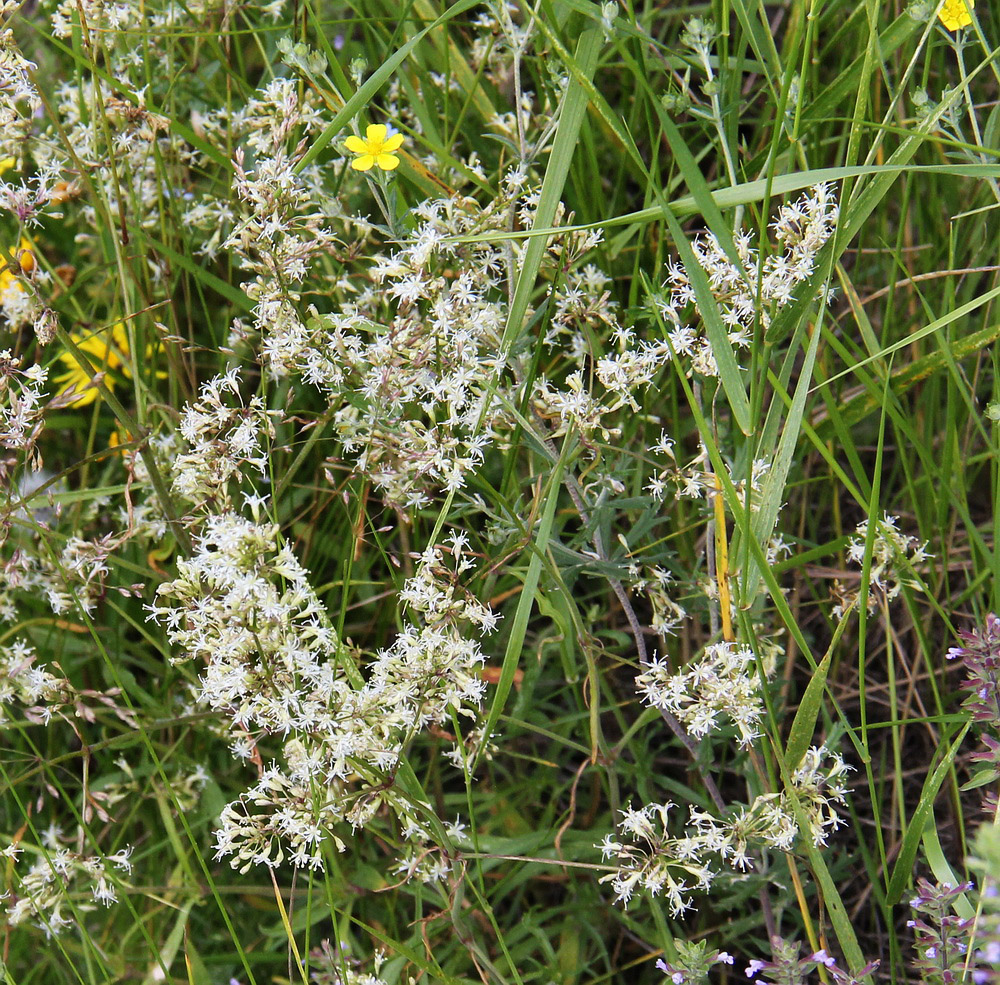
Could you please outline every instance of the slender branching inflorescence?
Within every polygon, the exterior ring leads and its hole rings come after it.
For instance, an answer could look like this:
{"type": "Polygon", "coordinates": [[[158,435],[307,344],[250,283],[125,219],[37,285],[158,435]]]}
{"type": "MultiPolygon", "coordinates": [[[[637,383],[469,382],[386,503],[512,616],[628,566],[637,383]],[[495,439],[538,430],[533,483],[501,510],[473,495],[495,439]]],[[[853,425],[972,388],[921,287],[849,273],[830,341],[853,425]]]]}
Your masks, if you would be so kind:
{"type": "MultiPolygon", "coordinates": [[[[217,837],[217,855],[244,869],[255,863],[276,866],[287,856],[298,865],[321,866],[323,840],[335,823],[346,821],[356,828],[368,822],[382,805],[389,806],[409,822],[415,821],[411,804],[394,793],[390,777],[407,737],[422,727],[447,721],[452,711],[466,714],[479,702],[484,685],[474,670],[484,659],[477,645],[459,631],[460,622],[493,623],[479,605],[458,599],[453,584],[428,570],[439,566],[440,552],[430,552],[404,591],[416,621],[368,666],[366,680],[352,667],[355,657],[339,644],[303,570],[271,525],[230,513],[208,518],[192,558],[179,564],[179,578],[161,586],[153,615],[164,623],[182,658],[203,661],[199,701],[233,722],[235,756],[251,757],[259,741],[270,735],[282,739],[283,759],[264,768],[256,784],[223,812],[217,837]]],[[[450,544],[460,568],[460,538],[450,544]]]]}
{"type": "Polygon", "coordinates": [[[44,667],[36,666],[37,654],[33,646],[21,640],[14,640],[8,645],[0,645],[0,723],[8,718],[7,706],[14,704],[22,706],[26,719],[38,721],[48,721],[57,709],[68,706],[72,702],[73,690],[66,678],[54,674],[44,667]]]}
{"type": "Polygon", "coordinates": [[[25,721],[34,724],[48,724],[55,718],[59,718],[73,726],[73,720],[77,719],[92,723],[97,720],[97,711],[109,710],[126,726],[134,728],[136,724],[135,714],[119,702],[120,690],[115,688],[102,691],[75,687],[63,674],[58,664],[41,665],[36,648],[22,640],[14,640],[9,644],[0,644],[0,725],[17,719],[11,713],[15,706],[25,721]]]}
{"type": "Polygon", "coordinates": [[[767,848],[788,851],[794,847],[800,831],[792,798],[806,815],[814,844],[825,845],[828,833],[843,824],[834,805],[846,803],[843,776],[849,768],[838,755],[821,747],[811,749],[791,776],[791,790],[758,796],[752,804],[720,819],[689,805],[689,821],[682,834],[671,834],[668,820],[674,804],[652,804],[637,810],[624,810],[619,825],[619,839],[608,834],[600,846],[604,859],[615,859],[616,870],[601,880],[612,882],[618,901],[627,902],[639,888],[647,890],[654,896],[664,894],[675,916],[692,906],[691,893],[708,889],[724,867],[744,871],[752,865],[751,851],[767,848]]]}
{"type": "MultiPolygon", "coordinates": [[[[832,188],[825,183],[814,187],[796,202],[782,206],[770,228],[778,249],[768,252],[758,274],[759,254],[750,231],[741,231],[734,237],[735,255],[731,256],[711,233],[692,242],[695,257],[708,278],[709,286],[732,345],[738,350],[748,346],[758,325],[766,332],[775,314],[796,298],[796,289],[814,273],[818,253],[833,232],[838,218],[838,208],[832,188]]],[[[695,318],[693,325],[686,315],[698,309],[697,296],[682,262],[675,261],[670,264],[663,294],[655,300],[656,311],[666,323],[670,348],[677,356],[686,357],[692,370],[702,376],[715,377],[718,370],[709,340],[695,318]]]]}
{"type": "Polygon", "coordinates": [[[267,475],[268,462],[267,447],[274,434],[272,419],[278,412],[266,412],[262,399],[255,395],[244,403],[240,394],[237,370],[232,370],[206,382],[200,389],[198,399],[186,407],[177,431],[188,447],[173,459],[170,469],[173,491],[184,500],[195,505],[197,511],[222,515],[233,508],[231,488],[251,470],[262,479],[267,475]]]}
{"type": "MultiPolygon", "coordinates": [[[[412,620],[361,672],[356,657],[338,639],[305,571],[265,514],[266,498],[251,493],[245,496],[249,517],[235,510],[230,488],[261,465],[261,444],[269,418],[253,401],[234,412],[228,403],[240,401],[235,374],[207,382],[195,403],[187,408],[180,429],[191,449],[174,460],[174,490],[199,503],[194,554],[178,563],[178,577],[160,586],[150,614],[163,624],[180,660],[202,664],[197,701],[231,723],[233,755],[260,763],[258,782],[222,811],[215,852],[243,870],[257,863],[275,867],[288,857],[297,865],[321,867],[324,843],[335,824],[346,821],[356,828],[366,824],[382,806],[392,808],[410,825],[418,823],[412,805],[394,791],[391,779],[404,743],[416,730],[446,722],[453,713],[468,715],[479,704],[485,685],[475,670],[484,660],[477,643],[464,634],[465,625],[485,634],[495,627],[495,614],[461,589],[460,579],[473,565],[466,555],[467,537],[455,533],[445,545],[425,551],[400,597],[412,620]],[[271,736],[280,743],[281,757],[264,766],[256,746],[271,736]]],[[[343,840],[333,835],[333,843],[343,850],[343,840]]]]}
{"type": "MultiPolygon", "coordinates": [[[[77,924],[79,914],[93,908],[95,903],[109,905],[117,900],[115,869],[126,874],[131,871],[130,847],[105,856],[68,847],[82,839],[68,838],[53,824],[42,834],[41,843],[34,846],[23,828],[0,853],[6,859],[8,891],[3,895],[3,914],[12,928],[28,921],[42,929],[47,937],[77,924]]],[[[77,723],[94,723],[101,712],[110,710],[128,730],[138,726],[132,711],[120,704],[120,693],[116,688],[105,692],[75,688],[56,665],[42,666],[34,647],[21,639],[0,645],[0,730],[23,728],[25,724],[49,726],[57,719],[69,724],[79,740],[80,732],[77,723]]],[[[88,821],[96,812],[104,822],[111,821],[98,796],[84,806],[83,818],[88,821]]]]}
{"type": "Polygon", "coordinates": [[[640,695],[647,703],[671,713],[693,737],[699,738],[720,727],[719,718],[723,716],[737,727],[741,747],[748,748],[760,734],[757,726],[764,710],[754,652],[748,647],[723,642],[707,646],[702,656],[690,662],[682,671],[674,672],[666,658],[654,659],[636,681],[640,695]]]}
{"type": "MultiPolygon", "coordinates": [[[[904,586],[920,589],[922,583],[915,577],[914,568],[929,557],[925,546],[918,539],[902,533],[897,529],[898,517],[883,513],[882,518],[875,521],[875,530],[872,543],[868,603],[869,611],[874,611],[880,603],[888,603],[897,597],[904,586]]],[[[863,564],[869,532],[869,520],[860,522],[848,545],[847,555],[849,560],[860,568],[863,564]]],[[[839,599],[833,610],[836,616],[841,616],[858,597],[858,591],[846,591],[838,584],[836,591],[839,599]]]]}
{"type": "MultiPolygon", "coordinates": [[[[253,331],[259,336],[262,359],[274,378],[286,376],[289,360],[308,342],[310,334],[302,316],[300,291],[315,260],[334,251],[338,239],[329,224],[343,214],[341,205],[324,191],[324,174],[317,166],[297,166],[308,145],[302,138],[315,134],[323,124],[310,89],[303,93],[296,79],[279,78],[272,81],[249,101],[244,110],[213,120],[246,145],[237,149],[234,161],[234,186],[242,211],[234,217],[227,200],[199,202],[187,211],[187,221],[211,232],[200,251],[211,257],[219,248],[231,251],[254,279],[243,288],[254,302],[253,331]],[[221,230],[230,230],[227,237],[220,238],[221,230]],[[252,154],[252,166],[247,164],[247,154],[252,154]]],[[[244,329],[237,325],[232,334],[231,345],[244,329]]]]}
{"type": "Polygon", "coordinates": [[[44,367],[37,365],[21,368],[23,362],[6,349],[0,353],[0,457],[0,487],[7,502],[3,503],[4,512],[10,506],[9,500],[15,490],[10,478],[16,465],[27,462],[37,471],[43,462],[35,447],[43,427],[44,395],[47,373],[44,367]]]}
{"type": "MultiPolygon", "coordinates": [[[[8,900],[5,916],[10,926],[18,926],[28,920],[50,937],[68,928],[78,926],[80,914],[94,909],[96,904],[108,906],[117,901],[120,879],[132,871],[131,848],[121,849],[106,857],[72,850],[66,844],[76,839],[67,838],[59,828],[51,827],[43,833],[42,845],[32,848],[33,863],[22,873],[16,869],[15,887],[8,900]]],[[[17,860],[26,847],[21,843],[13,842],[0,853],[8,859],[17,860]]]]}
{"type": "Polygon", "coordinates": [[[445,886],[452,884],[464,874],[464,864],[458,857],[462,851],[473,847],[464,824],[458,819],[443,824],[448,846],[441,844],[443,839],[426,823],[415,817],[411,817],[403,829],[404,850],[395,871],[408,881],[414,879],[431,886],[438,884],[445,886]]]}
{"type": "MultiPolygon", "coordinates": [[[[607,838],[601,848],[606,858],[616,858],[619,868],[610,878],[620,900],[627,900],[637,888],[666,893],[675,914],[688,907],[691,890],[707,888],[724,863],[741,871],[751,866],[753,852],[765,848],[790,851],[800,834],[799,816],[805,815],[814,844],[825,845],[828,834],[842,823],[835,808],[845,802],[844,775],[848,768],[839,756],[821,747],[811,749],[793,770],[789,790],[759,795],[751,804],[720,818],[692,809],[690,824],[681,835],[668,832],[668,804],[626,812],[620,829],[632,840],[607,838]]],[[[776,313],[797,298],[796,290],[814,273],[817,255],[837,224],[837,206],[830,186],[819,185],[795,203],[783,205],[770,229],[777,245],[761,258],[750,233],[741,231],[735,238],[736,255],[731,257],[713,235],[698,238],[692,247],[736,351],[747,347],[757,330],[767,331],[776,313]]],[[[735,728],[739,747],[749,749],[759,737],[764,708],[762,681],[754,651],[735,642],[712,643],[679,671],[663,656],[649,660],[636,680],[641,697],[696,740],[725,727],[735,728]]],[[[683,265],[672,263],[664,294],[655,304],[666,325],[662,342],[638,342],[631,331],[615,331],[618,353],[601,361],[596,374],[613,394],[634,394],[651,381],[665,361],[676,357],[700,377],[715,377],[717,369],[711,345],[699,322],[699,302],[683,265]]],[[[692,466],[680,469],[674,464],[674,439],[664,430],[653,450],[671,463],[655,471],[646,487],[652,497],[662,502],[672,487],[677,497],[695,497],[711,507],[720,487],[704,451],[692,466]]],[[[634,579],[653,595],[657,631],[665,638],[683,616],[683,609],[666,594],[669,572],[634,579]]],[[[745,474],[728,476],[751,512],[759,510],[770,462],[756,459],[745,474]]],[[[768,546],[768,560],[774,561],[789,549],[779,534],[768,546]]],[[[710,599],[720,601],[720,593],[713,577],[701,588],[710,599]]],[[[773,664],[770,651],[760,665],[766,673],[773,664]]],[[[704,45],[700,34],[691,34],[691,44],[704,45]]]]}
{"type": "Polygon", "coordinates": [[[602,878],[602,882],[611,881],[617,901],[628,903],[637,890],[646,890],[655,896],[664,894],[672,914],[677,915],[690,908],[692,891],[709,889],[717,873],[718,861],[728,853],[729,841],[726,829],[706,814],[690,806],[690,826],[679,836],[670,835],[668,818],[675,804],[651,804],[639,809],[624,809],[618,827],[620,840],[607,834],[600,845],[602,857],[615,860],[616,870],[602,878]]]}
{"type": "MultiPolygon", "coordinates": [[[[779,311],[797,299],[797,292],[816,270],[817,255],[834,230],[839,214],[835,194],[830,185],[820,184],[792,203],[782,205],[770,227],[775,245],[754,245],[754,234],[743,229],[734,236],[735,255],[729,255],[713,234],[705,234],[692,242],[692,250],[707,279],[714,302],[737,356],[747,350],[756,332],[766,332],[779,311]]],[[[598,369],[603,383],[610,387],[641,386],[649,382],[656,366],[673,358],[680,369],[697,379],[717,377],[718,369],[696,294],[683,263],[676,259],[668,265],[668,277],[651,302],[663,336],[659,341],[636,343],[632,332],[615,336],[624,345],[619,355],[603,359],[598,369]]],[[[675,459],[674,437],[665,431],[650,451],[667,456],[668,463],[652,471],[645,490],[661,502],[671,488],[681,496],[708,500],[715,493],[714,476],[708,473],[706,455],[681,468],[675,459]]],[[[729,476],[751,510],[759,509],[763,482],[771,466],[767,460],[754,460],[744,474],[729,476]]]]}
{"type": "Polygon", "coordinates": [[[645,569],[636,568],[631,574],[629,586],[633,592],[644,594],[651,606],[650,628],[665,642],[667,637],[675,634],[685,623],[688,617],[687,609],[675,599],[670,591],[676,578],[671,571],[658,565],[645,569]]]}
{"type": "MultiPolygon", "coordinates": [[[[692,242],[696,272],[673,260],[652,310],[660,330],[643,332],[643,298],[618,307],[613,279],[595,261],[604,235],[560,205],[540,211],[559,170],[566,94],[594,95],[586,79],[572,77],[546,7],[494,0],[428,30],[425,44],[446,45],[448,77],[413,52],[394,77],[371,79],[364,57],[339,66],[308,46],[310,4],[288,9],[276,2],[49,0],[29,7],[73,64],[75,78],[43,86],[4,22],[0,27],[0,208],[9,226],[0,242],[0,328],[13,339],[0,354],[0,612],[0,726],[5,733],[67,730],[70,764],[2,778],[9,789],[36,782],[21,831],[5,834],[6,923],[58,934],[119,897],[133,864],[118,823],[145,824],[142,800],[192,815],[227,783],[209,852],[241,872],[284,865],[320,872],[369,826],[387,869],[443,911],[418,918],[428,951],[423,977],[437,976],[426,925],[446,914],[465,944],[464,912],[490,881],[462,882],[496,845],[472,791],[476,764],[507,751],[482,711],[496,607],[525,589],[513,642],[542,662],[549,642],[562,645],[569,683],[574,631],[595,685],[588,695],[592,744],[576,779],[604,753],[602,669],[591,657],[627,623],[639,660],[638,690],[690,752],[733,737],[735,763],[758,767],[745,803],[727,804],[704,768],[712,808],[659,802],[628,809],[599,846],[618,902],[649,892],[679,918],[700,894],[810,840],[822,847],[842,823],[848,765],[824,744],[808,749],[774,790],[758,755],[775,648],[758,599],[731,599],[739,551],[723,563],[725,478],[754,522],[775,502],[773,464],[731,441],[710,331],[717,310],[744,376],[752,344],[777,342],[777,317],[795,302],[830,300],[815,283],[839,214],[832,186],[821,184],[781,207],[763,237],[741,227],[724,243],[708,232],[692,242]],[[331,613],[358,609],[350,547],[302,544],[311,483],[319,496],[363,490],[358,529],[383,510],[386,565],[405,566],[376,643],[355,645],[331,613]],[[643,539],[673,498],[721,550],[700,569],[643,539]],[[647,412],[674,368],[712,424],[723,466],[702,435],[647,412]],[[621,624],[589,630],[575,606],[594,571],[607,579],[621,624]],[[198,730],[227,742],[236,780],[183,757],[198,730]],[[683,665],[645,650],[651,630],[665,647],[690,624],[701,649],[683,665]],[[80,463],[41,461],[45,424],[83,450],[80,463]],[[330,122],[367,78],[379,97],[334,134],[330,122]],[[421,736],[459,775],[431,766],[433,788],[416,768],[421,736]],[[504,567],[539,531],[545,532],[526,579],[504,567]],[[520,279],[541,225],[550,226],[534,285],[520,279]],[[660,434],[637,450],[625,447],[635,419],[660,434]],[[528,603],[558,626],[558,641],[528,624],[528,603]],[[111,651],[107,638],[144,648],[134,662],[111,651]],[[150,725],[158,685],[176,702],[150,725]],[[178,71],[187,54],[222,81],[178,71]],[[124,681],[123,691],[84,687],[97,674],[124,681]],[[641,481],[626,473],[632,457],[653,462],[641,481]],[[462,147],[467,118],[489,139],[462,147]],[[477,526],[501,559],[478,556],[477,526]],[[109,747],[116,772],[97,775],[109,747]],[[238,73],[251,46],[252,82],[238,73]],[[463,780],[469,808],[453,814],[463,780]],[[331,578],[323,563],[349,561],[331,578]]],[[[953,981],[970,928],[949,913],[957,891],[921,885],[915,929],[921,971],[929,985],[953,981]]],[[[948,656],[964,658],[975,721],[997,727],[1000,620],[992,617],[948,656]]],[[[886,515],[873,534],[870,601],[895,598],[927,554],[886,515]]],[[[403,960],[363,966],[343,943],[326,944],[287,970],[322,985],[375,985],[404,979],[403,960]]],[[[681,39],[701,75],[730,183],[739,180],[731,142],[714,27],[694,19],[681,39]]],[[[794,985],[818,970],[841,985],[865,979],[875,964],[849,975],[826,954],[773,939],[774,956],[745,970],[775,985],[794,985]]],[[[569,23],[593,21],[580,52],[602,33],[626,54],[652,37],[629,4],[567,5],[569,23]]],[[[706,942],[675,941],[657,967],[676,985],[703,983],[735,961],[706,942]]],[[[502,980],[501,957],[468,937],[483,980],[502,980]]],[[[186,924],[181,919],[149,982],[168,976],[186,924]]],[[[307,914],[273,881],[288,932],[307,914]]],[[[198,854],[205,828],[187,824],[170,845],[198,854]]],[[[189,915],[173,879],[152,898],[189,915]]],[[[770,564],[790,550],[778,532],[760,544],[770,564]]],[[[847,555],[862,563],[870,526],[859,526],[847,555]]],[[[578,817],[576,782],[554,849],[578,817]]],[[[1000,946],[985,935],[976,957],[996,965],[1000,946]]],[[[1000,772],[1000,741],[987,735],[985,759],[1000,772]]],[[[94,974],[117,974],[95,944],[94,974]]],[[[425,20],[432,5],[417,4],[400,25],[425,20]]],[[[148,909],[139,914],[143,936],[160,932],[148,909]]],[[[607,245],[613,261],[633,234],[607,245]]],[[[791,103],[805,81],[789,73],[791,103]]],[[[377,22],[363,17],[352,45],[377,22]]],[[[65,457],[57,435],[45,455],[65,457]]],[[[0,0],[0,22],[18,5],[0,0]]]]}
{"type": "MultiPolygon", "coordinates": [[[[42,345],[51,340],[55,316],[39,297],[38,288],[48,281],[48,275],[39,266],[24,231],[40,223],[40,214],[52,200],[53,171],[42,166],[29,178],[23,177],[26,148],[32,144],[33,118],[41,111],[42,103],[31,74],[38,67],[23,56],[9,27],[0,25],[0,172],[0,213],[5,213],[17,223],[17,235],[10,241],[0,243],[0,329],[14,330],[32,324],[42,345]]],[[[0,21],[20,5],[7,1],[0,8],[0,21]]]]}
{"type": "MultiPolygon", "coordinates": [[[[31,117],[41,106],[38,91],[32,80],[31,74],[38,67],[23,56],[19,48],[13,32],[5,25],[0,31],[0,155],[3,159],[12,158],[16,162],[20,161],[31,126],[31,117]]],[[[6,0],[0,7],[0,18],[5,18],[19,7],[19,3],[6,0]]]]}
{"type": "MultiPolygon", "coordinates": [[[[421,203],[412,210],[417,224],[407,243],[393,253],[376,256],[371,273],[372,282],[338,311],[311,318],[307,340],[286,339],[280,346],[289,369],[328,394],[335,427],[354,469],[372,479],[388,503],[405,510],[426,505],[436,490],[461,490],[492,444],[507,441],[515,426],[508,409],[519,402],[505,373],[509,362],[500,345],[508,306],[502,278],[508,262],[505,249],[485,241],[461,242],[459,238],[481,236],[505,226],[507,208],[518,199],[516,191],[483,209],[465,197],[421,203]],[[344,402],[344,392],[357,396],[344,402]]],[[[534,385],[533,404],[536,414],[552,422],[552,437],[573,429],[585,434],[602,427],[601,418],[613,409],[596,399],[572,373],[563,385],[540,377],[534,385]]],[[[569,237],[564,245],[571,263],[592,247],[595,237],[569,237]]],[[[563,325],[581,325],[589,313],[564,309],[563,325]]]]}

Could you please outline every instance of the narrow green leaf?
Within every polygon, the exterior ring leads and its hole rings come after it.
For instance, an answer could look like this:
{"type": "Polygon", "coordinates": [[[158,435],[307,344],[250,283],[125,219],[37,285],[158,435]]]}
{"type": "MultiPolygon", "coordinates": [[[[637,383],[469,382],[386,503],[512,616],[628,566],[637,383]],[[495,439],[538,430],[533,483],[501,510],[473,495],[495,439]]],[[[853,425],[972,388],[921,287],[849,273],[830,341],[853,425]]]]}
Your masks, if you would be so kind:
{"type": "MultiPolygon", "coordinates": [[[[932,806],[928,814],[921,839],[925,857],[936,880],[942,884],[957,886],[964,881],[954,871],[945,856],[938,835],[938,826],[932,806]]],[[[953,906],[961,919],[973,919],[975,915],[975,908],[964,893],[954,899],[953,906]]]]}
{"type": "Polygon", "coordinates": [[[785,759],[789,769],[794,770],[798,767],[809,746],[811,741],[822,704],[828,674],[833,654],[846,627],[851,619],[852,612],[849,610],[842,616],[826,653],[813,673],[800,702],[791,726],[785,752],[785,759]]]}
{"type": "MultiPolygon", "coordinates": [[[[587,94],[574,71],[562,105],[559,122],[541,188],[533,226],[551,227],[561,198],[587,104],[587,94]]],[[[546,246],[546,237],[532,238],[523,256],[501,343],[502,352],[507,352],[520,334],[546,246]]],[[[578,72],[589,81],[595,71],[600,47],[600,31],[589,30],[580,37],[574,62],[578,72]]]]}
{"type": "Polygon", "coordinates": [[[143,981],[143,985],[155,985],[158,981],[162,981],[164,971],[169,972],[181,943],[185,938],[189,914],[194,902],[192,898],[180,905],[174,925],[165,941],[155,956],[150,969],[143,981]]]}
{"type": "Polygon", "coordinates": [[[934,801],[943,782],[950,770],[955,757],[972,723],[966,723],[935,770],[926,777],[917,806],[912,815],[890,878],[887,891],[887,901],[892,906],[899,902],[904,891],[913,878],[913,869],[918,849],[922,841],[926,822],[931,813],[934,801]]]}
{"type": "MultiPolygon", "coordinates": [[[[501,673],[495,696],[483,728],[483,735],[488,738],[492,733],[501,714],[510,691],[521,656],[528,623],[535,603],[535,596],[553,525],[564,467],[564,458],[561,454],[552,471],[546,492],[546,502],[516,610],[502,663],[501,673]]],[[[480,754],[486,744],[485,740],[480,749],[480,754]]]]}
{"type": "MultiPolygon", "coordinates": [[[[759,509],[751,515],[749,527],[750,535],[762,549],[766,549],[775,527],[784,498],[787,478],[794,460],[797,444],[821,334],[818,325],[812,329],[812,335],[803,360],[791,405],[788,411],[775,454],[765,479],[759,509]]],[[[745,565],[742,573],[741,592],[743,600],[755,599],[762,571],[757,563],[745,565]]],[[[737,528],[738,536],[734,536],[733,552],[739,551],[741,537],[745,535],[746,525],[737,528]]],[[[774,406],[781,406],[776,400],[774,406]]]]}
{"type": "MultiPolygon", "coordinates": [[[[948,362],[946,351],[938,350],[905,365],[894,369],[890,375],[890,389],[898,399],[911,387],[946,366],[948,362]]],[[[1000,322],[951,341],[942,339],[942,344],[954,361],[980,354],[1000,338],[1000,322]]],[[[842,427],[852,426],[880,408],[882,387],[873,385],[847,398],[838,408],[842,427]]],[[[828,411],[823,410],[813,415],[812,425],[820,439],[829,440],[834,436],[834,427],[828,411]]]]}
{"type": "MultiPolygon", "coordinates": [[[[711,197],[720,210],[759,203],[778,196],[786,196],[824,182],[837,182],[850,177],[873,176],[890,172],[893,178],[903,173],[935,174],[982,179],[1000,178],[1000,165],[898,165],[867,165],[813,169],[791,172],[777,176],[770,182],[760,179],[712,190],[711,197]]],[[[558,227],[534,226],[530,231],[500,232],[454,238],[454,242],[500,241],[507,239],[521,239],[567,232],[606,229],[633,224],[639,226],[662,220],[665,206],[657,205],[595,222],[558,227]]],[[[700,213],[694,196],[684,196],[666,203],[666,208],[678,218],[686,218],[700,213]]]]}
{"type": "MultiPolygon", "coordinates": [[[[814,842],[810,821],[798,798],[788,766],[779,755],[778,760],[785,789],[799,828],[800,847],[806,856],[823,896],[823,901],[841,949],[851,970],[859,970],[865,965],[866,959],[858,942],[850,916],[842,900],[819,847],[814,842]]],[[[864,981],[872,981],[869,975],[864,981]]]]}
{"type": "Polygon", "coordinates": [[[241,289],[214,275],[190,257],[180,254],[143,231],[143,235],[150,247],[170,261],[173,266],[182,269],[202,284],[224,298],[242,311],[249,313],[253,308],[253,303],[241,289]]]}

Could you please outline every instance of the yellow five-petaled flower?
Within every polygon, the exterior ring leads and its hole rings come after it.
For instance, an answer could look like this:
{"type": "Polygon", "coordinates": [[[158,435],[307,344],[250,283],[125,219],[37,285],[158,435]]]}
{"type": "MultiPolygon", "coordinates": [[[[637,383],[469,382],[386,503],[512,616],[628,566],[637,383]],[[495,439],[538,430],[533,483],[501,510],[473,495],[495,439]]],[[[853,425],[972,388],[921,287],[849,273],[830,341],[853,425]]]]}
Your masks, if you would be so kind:
{"type": "Polygon", "coordinates": [[[971,8],[974,6],[975,0],[946,0],[937,15],[945,27],[950,31],[954,31],[972,24],[971,8]]]}
{"type": "Polygon", "coordinates": [[[354,170],[365,171],[369,170],[374,166],[386,171],[395,169],[400,163],[399,157],[392,153],[402,145],[404,137],[398,132],[389,137],[387,125],[382,124],[371,124],[366,129],[365,139],[355,135],[348,137],[345,143],[348,150],[357,155],[351,166],[354,170]]]}

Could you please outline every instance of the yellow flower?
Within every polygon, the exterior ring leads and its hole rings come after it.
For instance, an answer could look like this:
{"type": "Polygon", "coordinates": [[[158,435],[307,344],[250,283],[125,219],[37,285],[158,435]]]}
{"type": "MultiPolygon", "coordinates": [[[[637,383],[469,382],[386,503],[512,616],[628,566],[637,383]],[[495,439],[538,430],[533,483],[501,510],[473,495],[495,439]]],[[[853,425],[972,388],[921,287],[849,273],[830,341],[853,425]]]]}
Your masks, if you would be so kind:
{"type": "MultiPolygon", "coordinates": [[[[105,376],[103,382],[110,390],[115,382],[113,372],[118,371],[126,377],[132,377],[127,360],[129,355],[128,336],[124,324],[119,322],[109,329],[88,333],[71,332],[70,337],[79,349],[84,352],[99,371],[112,371],[105,376]]],[[[93,379],[89,372],[80,366],[72,352],[62,352],[57,359],[66,366],[66,371],[53,379],[59,386],[59,394],[71,393],[76,395],[70,404],[75,407],[82,407],[93,403],[99,396],[99,389],[92,384],[93,379]]]]}
{"type": "Polygon", "coordinates": [[[382,123],[367,126],[365,139],[355,135],[348,137],[345,143],[348,150],[359,156],[352,162],[352,169],[366,171],[377,165],[381,169],[387,171],[395,169],[400,163],[399,158],[391,152],[398,149],[403,143],[403,136],[398,133],[388,136],[388,127],[382,123]]]}
{"type": "Polygon", "coordinates": [[[972,23],[971,9],[974,5],[975,0],[945,0],[938,14],[940,20],[948,31],[955,31],[972,23]]]}

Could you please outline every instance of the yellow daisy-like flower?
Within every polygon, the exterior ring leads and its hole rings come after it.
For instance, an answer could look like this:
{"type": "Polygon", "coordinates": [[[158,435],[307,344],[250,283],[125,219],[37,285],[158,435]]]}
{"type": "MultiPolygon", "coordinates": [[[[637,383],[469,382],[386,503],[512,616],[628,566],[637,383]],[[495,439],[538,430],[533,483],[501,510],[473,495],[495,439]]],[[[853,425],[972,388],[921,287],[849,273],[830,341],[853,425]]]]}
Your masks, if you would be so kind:
{"type": "Polygon", "coordinates": [[[972,23],[971,9],[974,5],[975,0],[945,0],[938,14],[940,20],[948,31],[955,31],[972,23]]]}
{"type": "MultiPolygon", "coordinates": [[[[127,331],[123,323],[119,322],[109,329],[91,333],[70,332],[71,339],[100,371],[108,372],[103,382],[111,390],[114,386],[114,373],[118,372],[127,377],[132,377],[128,362],[129,351],[127,331]]],[[[58,394],[76,394],[70,405],[77,408],[92,404],[100,394],[89,372],[80,366],[71,352],[63,352],[57,358],[67,368],[65,372],[53,378],[59,386],[58,394]]]]}
{"type": "Polygon", "coordinates": [[[348,150],[357,155],[351,165],[354,170],[367,171],[374,166],[386,171],[394,170],[400,163],[399,157],[392,153],[402,145],[404,137],[398,132],[389,137],[387,125],[381,124],[371,124],[366,129],[365,139],[355,135],[348,137],[345,143],[348,150]]]}

